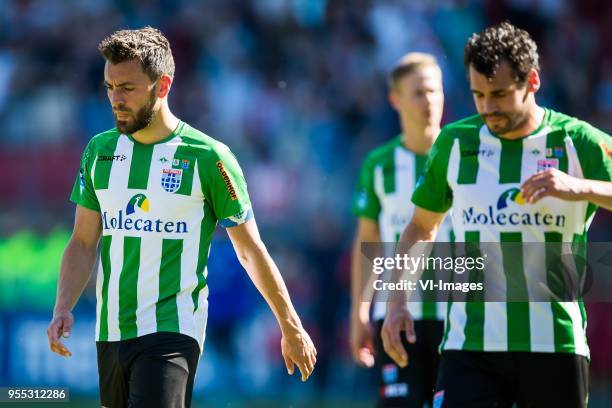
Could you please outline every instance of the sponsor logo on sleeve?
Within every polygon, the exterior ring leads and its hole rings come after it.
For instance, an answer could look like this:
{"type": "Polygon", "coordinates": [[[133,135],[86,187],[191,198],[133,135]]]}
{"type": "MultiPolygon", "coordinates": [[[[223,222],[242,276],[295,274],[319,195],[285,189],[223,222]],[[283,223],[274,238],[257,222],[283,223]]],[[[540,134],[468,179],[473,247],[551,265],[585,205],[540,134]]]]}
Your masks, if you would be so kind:
{"type": "Polygon", "coordinates": [[[605,142],[601,142],[600,145],[601,148],[604,154],[605,155],[609,158],[611,158],[612,156],[612,148],[608,147],[608,146],[605,142]]]}
{"type": "Polygon", "coordinates": [[[234,201],[238,199],[236,192],[236,191],[230,178],[228,174],[224,168],[223,164],[220,159],[219,161],[217,161],[216,165],[219,170],[227,188],[231,198],[233,202],[234,201]]]}

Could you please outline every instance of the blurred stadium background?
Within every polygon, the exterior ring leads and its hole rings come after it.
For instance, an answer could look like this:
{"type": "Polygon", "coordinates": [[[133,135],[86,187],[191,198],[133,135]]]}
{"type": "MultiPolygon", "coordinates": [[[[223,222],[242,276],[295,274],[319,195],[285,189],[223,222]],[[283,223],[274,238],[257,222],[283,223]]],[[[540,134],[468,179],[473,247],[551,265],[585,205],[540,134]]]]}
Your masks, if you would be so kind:
{"type": "MultiPolygon", "coordinates": [[[[358,167],[367,150],[398,133],[397,118],[386,102],[385,73],[402,54],[411,50],[432,52],[442,64],[446,96],[444,123],[474,112],[462,61],[464,43],[470,34],[504,18],[528,30],[539,44],[543,69],[543,88],[538,96],[540,103],[584,119],[611,133],[612,121],[612,3],[606,0],[430,0],[426,1],[360,0],[216,0],[199,2],[171,0],[0,0],[0,385],[67,386],[75,399],[71,406],[96,406],[97,376],[93,336],[96,298],[91,284],[76,309],[76,327],[68,343],[75,355],[67,361],[49,352],[45,332],[53,305],[60,258],[70,232],[74,206],[67,201],[81,152],[89,137],[112,126],[112,117],[103,87],[103,63],[96,44],[114,29],[150,25],[160,28],[170,39],[178,68],[170,100],[174,112],[192,125],[231,146],[244,168],[262,233],[289,286],[294,302],[319,349],[319,363],[309,383],[287,377],[279,350],[279,334],[274,319],[240,267],[224,232],[214,240],[209,271],[210,313],[205,352],[196,378],[195,407],[361,407],[373,400],[372,374],[353,365],[347,345],[349,276],[349,251],[355,221],[348,210],[358,167]]],[[[588,305],[592,366],[591,406],[612,406],[612,324],[610,303],[588,305]]],[[[591,229],[592,240],[612,241],[612,214],[600,212],[591,229]]]]}

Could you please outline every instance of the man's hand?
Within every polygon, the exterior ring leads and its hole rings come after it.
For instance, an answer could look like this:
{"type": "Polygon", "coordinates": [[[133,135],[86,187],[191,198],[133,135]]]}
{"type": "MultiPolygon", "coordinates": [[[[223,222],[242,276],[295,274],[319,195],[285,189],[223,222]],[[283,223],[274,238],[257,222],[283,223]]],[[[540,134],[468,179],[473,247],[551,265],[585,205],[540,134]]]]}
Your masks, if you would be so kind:
{"type": "Polygon", "coordinates": [[[373,329],[367,315],[364,317],[357,311],[351,314],[350,325],[350,344],[353,358],[357,364],[369,368],[374,366],[374,358],[375,352],[373,338],[373,329]]]}
{"type": "Polygon", "coordinates": [[[51,351],[65,357],[70,357],[72,354],[61,341],[61,337],[67,338],[70,336],[70,332],[74,322],[73,314],[69,311],[61,312],[54,313],[54,316],[48,327],[47,332],[50,347],[51,351]]]}
{"type": "Polygon", "coordinates": [[[389,304],[386,317],[381,332],[381,336],[385,352],[402,368],[408,366],[408,356],[401,340],[401,332],[405,331],[406,340],[410,343],[416,343],[416,337],[414,327],[414,320],[404,304],[400,305],[395,305],[389,304]]]}
{"type": "Polygon", "coordinates": [[[571,176],[557,169],[552,168],[535,174],[528,179],[521,187],[522,194],[527,203],[534,204],[542,198],[548,196],[555,197],[563,200],[572,201],[580,201],[585,199],[586,190],[585,189],[585,180],[571,176]]]}
{"type": "Polygon", "coordinates": [[[289,375],[293,375],[296,364],[301,373],[303,382],[307,380],[312,373],[315,365],[317,352],[312,341],[306,331],[302,328],[297,330],[293,330],[289,333],[283,332],[281,343],[281,347],[282,353],[289,375]]]}

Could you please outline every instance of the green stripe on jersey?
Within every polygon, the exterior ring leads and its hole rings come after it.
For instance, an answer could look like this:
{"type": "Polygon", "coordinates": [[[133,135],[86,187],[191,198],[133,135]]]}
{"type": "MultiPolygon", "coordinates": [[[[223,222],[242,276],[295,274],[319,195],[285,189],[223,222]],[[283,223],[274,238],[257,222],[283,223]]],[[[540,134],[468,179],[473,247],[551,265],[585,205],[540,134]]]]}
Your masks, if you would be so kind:
{"type": "Polygon", "coordinates": [[[529,302],[519,302],[515,299],[528,299],[528,292],[526,279],[524,271],[523,253],[519,246],[514,246],[502,245],[505,243],[515,243],[519,244],[523,241],[521,232],[501,232],[500,237],[503,261],[503,266],[507,287],[506,292],[508,299],[514,300],[506,303],[507,317],[508,351],[525,351],[525,347],[530,349],[530,325],[525,323],[529,321],[529,302]]]}
{"type": "Polygon", "coordinates": [[[514,140],[500,139],[502,149],[501,150],[499,173],[499,184],[512,183],[519,183],[521,178],[521,166],[523,147],[523,140],[514,140]]]}
{"type": "MultiPolygon", "coordinates": [[[[198,301],[200,292],[206,287],[207,283],[205,273],[208,259],[211,237],[216,225],[209,222],[207,222],[206,218],[202,220],[199,247],[199,255],[196,268],[197,284],[192,294],[192,299],[194,307],[193,309],[194,313],[199,307],[199,303],[198,301]]],[[[205,213],[211,211],[210,207],[206,201],[204,204],[205,205],[204,209],[205,213]]]]}
{"type": "MultiPolygon", "coordinates": [[[[390,194],[396,192],[396,174],[395,157],[394,153],[389,155],[385,156],[380,166],[382,171],[384,192],[386,194],[390,194]]],[[[395,149],[391,151],[395,153],[395,149]]]]}
{"type": "Polygon", "coordinates": [[[174,160],[178,160],[178,166],[172,166],[182,170],[182,179],[181,184],[179,188],[174,194],[191,195],[192,189],[195,165],[195,158],[188,153],[194,149],[189,146],[184,145],[180,145],[177,149],[174,156],[174,160]],[[186,161],[186,165],[183,166],[184,161],[186,161]]]}
{"type": "Polygon", "coordinates": [[[555,352],[567,351],[567,345],[575,345],[573,331],[572,318],[564,307],[553,297],[558,297],[563,298],[563,282],[560,275],[554,271],[559,271],[559,258],[562,252],[562,234],[554,232],[545,232],[546,252],[547,278],[547,285],[552,294],[551,303],[551,308],[553,316],[553,327],[555,352]]]}
{"type": "Polygon", "coordinates": [[[104,145],[100,147],[99,151],[95,152],[98,156],[96,160],[95,168],[95,172],[93,175],[93,184],[95,190],[101,190],[108,189],[110,174],[112,166],[114,162],[113,160],[99,160],[100,156],[114,156],[119,136],[108,139],[104,145]]]}
{"type": "Polygon", "coordinates": [[[566,134],[563,130],[558,130],[547,133],[546,145],[547,151],[552,154],[553,157],[558,160],[559,164],[558,169],[563,172],[567,173],[568,169],[568,161],[567,154],[564,141],[566,134]],[[555,153],[560,150],[561,154],[555,153]]]}
{"type": "MultiPolygon", "coordinates": [[[[467,295],[467,302],[465,306],[467,318],[464,334],[465,334],[465,341],[463,347],[467,349],[482,349],[484,344],[484,322],[485,316],[484,291],[470,291],[467,295]]],[[[480,235],[480,231],[465,231],[466,256],[475,258],[481,256],[479,251],[480,235]]],[[[478,271],[476,268],[469,271],[469,282],[484,282],[484,271],[478,271]]]]}
{"type": "Polygon", "coordinates": [[[137,337],[136,315],[137,305],[137,292],[138,274],[140,263],[141,238],[137,237],[124,237],[123,246],[124,244],[124,255],[123,264],[119,281],[119,327],[122,339],[127,339],[137,337]]]}
{"type": "Polygon", "coordinates": [[[477,179],[479,165],[478,160],[480,143],[479,139],[459,138],[460,150],[459,170],[457,182],[460,184],[474,184],[477,179]]]}
{"type": "Polygon", "coordinates": [[[130,166],[130,170],[128,184],[128,188],[133,189],[147,189],[153,151],[155,144],[149,144],[133,143],[133,151],[130,166]]]}
{"type": "Polygon", "coordinates": [[[162,331],[179,332],[179,326],[177,302],[176,294],[180,291],[181,261],[181,257],[183,249],[183,239],[163,239],[159,281],[159,297],[156,306],[157,331],[162,331]]]}
{"type": "Polygon", "coordinates": [[[111,272],[110,249],[112,238],[112,236],[102,236],[101,241],[100,256],[100,260],[103,276],[101,292],[101,302],[99,324],[99,341],[106,341],[108,338],[108,291],[111,272]]]}

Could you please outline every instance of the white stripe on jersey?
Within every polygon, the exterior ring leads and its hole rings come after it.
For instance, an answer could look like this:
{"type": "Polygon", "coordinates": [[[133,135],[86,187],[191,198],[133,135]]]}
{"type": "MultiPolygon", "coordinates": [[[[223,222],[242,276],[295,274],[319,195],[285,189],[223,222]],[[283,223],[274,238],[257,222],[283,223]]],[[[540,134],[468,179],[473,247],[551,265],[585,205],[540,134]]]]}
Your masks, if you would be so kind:
{"type": "Polygon", "coordinates": [[[445,343],[445,349],[462,349],[465,341],[464,329],[467,321],[466,309],[465,311],[466,303],[464,302],[452,302],[446,321],[446,325],[449,325],[448,332],[448,337],[445,343]]]}

